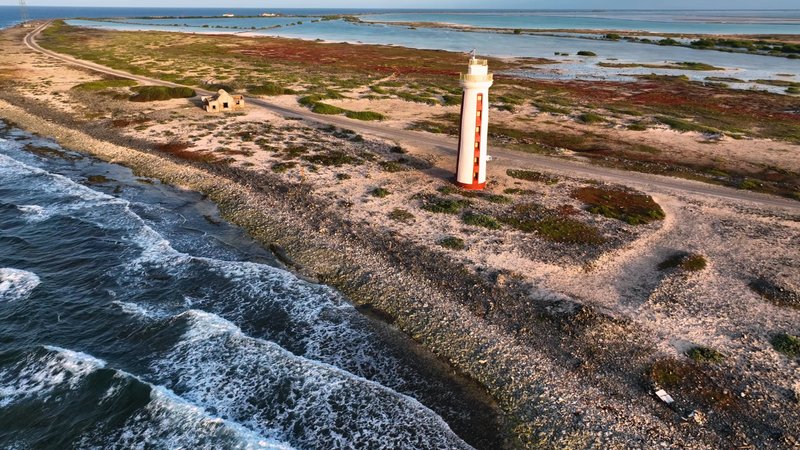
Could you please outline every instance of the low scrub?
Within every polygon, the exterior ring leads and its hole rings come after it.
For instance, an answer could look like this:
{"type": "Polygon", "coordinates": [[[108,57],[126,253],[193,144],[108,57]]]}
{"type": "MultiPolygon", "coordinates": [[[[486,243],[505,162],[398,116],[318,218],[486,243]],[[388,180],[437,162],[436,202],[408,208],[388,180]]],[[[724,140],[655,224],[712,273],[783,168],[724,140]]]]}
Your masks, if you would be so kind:
{"type": "Polygon", "coordinates": [[[367,121],[381,121],[386,119],[386,117],[380,113],[369,111],[349,111],[349,110],[345,112],[345,116],[349,118],[358,120],[367,121]]]}
{"type": "Polygon", "coordinates": [[[589,212],[611,218],[620,220],[632,225],[646,224],[658,220],[662,220],[666,217],[663,209],[648,195],[617,188],[615,189],[596,186],[587,186],[573,191],[571,196],[587,205],[589,212]]]}
{"type": "Polygon", "coordinates": [[[152,86],[142,86],[134,89],[137,93],[130,98],[131,101],[138,102],[164,101],[179,98],[190,98],[196,96],[196,92],[192,88],[182,87],[152,86]]]}
{"type": "Polygon", "coordinates": [[[701,346],[696,346],[689,349],[686,353],[686,355],[693,360],[698,362],[709,363],[718,363],[724,360],[725,356],[721,353],[713,349],[707,347],[701,346]]]}
{"type": "Polygon", "coordinates": [[[396,208],[388,214],[389,219],[402,223],[407,224],[412,224],[415,220],[415,216],[407,210],[400,208],[396,208]]]}
{"type": "Polygon", "coordinates": [[[427,196],[423,198],[421,207],[425,210],[434,213],[457,214],[465,207],[469,206],[469,201],[461,199],[449,199],[436,196],[427,196]]]}
{"type": "Polygon", "coordinates": [[[718,130],[709,127],[673,117],[659,116],[655,118],[660,122],[670,127],[671,129],[682,132],[718,133],[718,130]]]}
{"type": "Polygon", "coordinates": [[[578,51],[577,54],[579,56],[583,56],[594,57],[598,55],[594,52],[590,51],[578,51]]]}
{"type": "Polygon", "coordinates": [[[559,182],[559,178],[536,171],[524,170],[508,169],[506,173],[510,177],[522,180],[534,182],[540,182],[549,185],[557,184],[559,182]]]}
{"type": "Polygon", "coordinates": [[[464,250],[466,247],[465,242],[461,239],[453,236],[449,236],[442,239],[438,242],[439,245],[445,248],[453,250],[464,250]]]}
{"type": "Polygon", "coordinates": [[[93,81],[76,85],[71,88],[75,90],[92,91],[99,91],[107,89],[132,87],[138,84],[136,81],[128,79],[107,79],[103,80],[93,81]]]}
{"type": "Polygon", "coordinates": [[[676,268],[689,272],[696,272],[705,269],[707,265],[707,261],[702,255],[696,254],[690,254],[682,252],[673,255],[667,259],[658,266],[659,270],[666,270],[676,268]]]}
{"type": "Polygon", "coordinates": [[[472,212],[468,212],[462,215],[462,220],[465,224],[470,225],[477,226],[493,230],[501,229],[501,224],[493,217],[486,215],[472,212]]]}
{"type": "Polygon", "coordinates": [[[261,85],[251,86],[247,88],[248,92],[254,95],[266,96],[270,96],[289,95],[297,93],[292,90],[279,85],[275,83],[266,83],[261,85]]]}
{"type": "Polygon", "coordinates": [[[536,233],[546,239],[561,243],[595,245],[604,243],[605,239],[598,229],[573,218],[566,216],[532,203],[516,205],[506,214],[498,218],[498,220],[520,231],[528,233],[536,233]]]}
{"type": "Polygon", "coordinates": [[[360,164],[361,160],[342,151],[336,150],[325,152],[323,152],[311,155],[307,155],[300,157],[304,160],[313,164],[316,164],[324,166],[334,166],[339,167],[345,165],[353,165],[360,164]]]}
{"type": "Polygon", "coordinates": [[[385,188],[379,187],[374,189],[370,192],[371,196],[379,198],[384,198],[390,195],[392,193],[385,188]]]}
{"type": "Polygon", "coordinates": [[[786,333],[782,333],[774,336],[770,342],[775,350],[791,358],[800,357],[800,338],[786,333]]]}

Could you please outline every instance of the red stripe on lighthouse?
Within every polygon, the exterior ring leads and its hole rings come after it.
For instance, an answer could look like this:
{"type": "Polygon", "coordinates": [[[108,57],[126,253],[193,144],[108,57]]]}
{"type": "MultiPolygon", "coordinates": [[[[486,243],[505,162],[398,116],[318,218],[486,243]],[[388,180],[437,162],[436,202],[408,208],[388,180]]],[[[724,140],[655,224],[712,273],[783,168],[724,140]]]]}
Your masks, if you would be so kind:
{"type": "MultiPolygon", "coordinates": [[[[480,171],[481,155],[482,119],[483,103],[483,94],[477,94],[476,110],[475,115],[476,120],[474,149],[472,183],[468,184],[457,182],[459,186],[465,189],[478,190],[484,189],[485,183],[478,183],[480,171]]],[[[462,104],[462,111],[463,109],[463,102],[462,104]]]]}

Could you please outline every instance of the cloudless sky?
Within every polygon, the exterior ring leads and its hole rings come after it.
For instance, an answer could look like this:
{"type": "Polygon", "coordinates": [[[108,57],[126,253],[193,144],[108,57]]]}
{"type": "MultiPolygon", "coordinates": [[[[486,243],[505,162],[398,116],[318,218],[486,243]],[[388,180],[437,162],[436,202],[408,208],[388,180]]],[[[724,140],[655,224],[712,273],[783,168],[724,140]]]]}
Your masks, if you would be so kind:
{"type": "MultiPolygon", "coordinates": [[[[645,1],[639,0],[409,0],[405,1],[389,0],[276,0],[264,1],[244,0],[223,2],[208,0],[120,0],[114,1],[88,0],[27,0],[28,6],[89,6],[172,7],[181,7],[260,8],[264,9],[275,8],[417,8],[462,9],[473,8],[496,9],[624,9],[718,9],[722,10],[739,9],[800,9],[800,0],[649,0],[645,1]]],[[[0,0],[0,5],[17,5],[19,0],[0,0]]]]}

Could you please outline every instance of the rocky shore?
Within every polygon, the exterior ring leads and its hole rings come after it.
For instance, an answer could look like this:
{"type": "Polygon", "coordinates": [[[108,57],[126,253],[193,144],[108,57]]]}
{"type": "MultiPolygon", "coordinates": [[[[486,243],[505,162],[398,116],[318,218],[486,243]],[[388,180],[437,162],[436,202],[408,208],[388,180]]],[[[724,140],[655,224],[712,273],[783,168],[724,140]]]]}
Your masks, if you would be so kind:
{"type": "Polygon", "coordinates": [[[181,160],[156,150],[146,143],[103,128],[81,127],[69,115],[30,101],[17,106],[1,101],[0,116],[25,129],[57,140],[62,146],[131,168],[138,174],[197,191],[217,203],[224,217],[247,230],[255,239],[269,247],[292,269],[303,276],[334,286],[348,296],[360,309],[395,326],[486,389],[497,401],[505,416],[504,430],[509,448],[720,448],[741,440],[772,446],[791,445],[791,436],[769,434],[780,427],[767,425],[753,413],[732,410],[717,426],[701,427],[680,419],[685,412],[669,408],[641,392],[648,390],[640,374],[650,361],[647,338],[630,320],[614,318],[564,296],[539,292],[531,295],[530,286],[498,272],[474,273],[442,252],[416,245],[389,233],[347,220],[339,205],[316,194],[314,185],[288,182],[276,174],[254,172],[231,166],[181,160]]]}

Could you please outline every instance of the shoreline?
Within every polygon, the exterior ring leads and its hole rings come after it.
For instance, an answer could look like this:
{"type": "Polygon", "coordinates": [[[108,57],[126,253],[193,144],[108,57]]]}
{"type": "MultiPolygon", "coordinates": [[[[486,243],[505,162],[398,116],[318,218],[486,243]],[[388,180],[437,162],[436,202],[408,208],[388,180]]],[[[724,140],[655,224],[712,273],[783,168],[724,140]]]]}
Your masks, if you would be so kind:
{"type": "MultiPolygon", "coordinates": [[[[121,98],[107,106],[110,115],[87,114],[82,105],[103,97],[76,92],[72,87],[98,77],[93,73],[64,71],[49,103],[39,96],[0,94],[26,111],[25,122],[80,146],[90,141],[99,153],[159,174],[159,178],[206,193],[228,217],[266,245],[270,244],[303,275],[336,286],[363,310],[385,319],[483,385],[513,418],[510,433],[523,442],[516,446],[641,446],[664,439],[676,446],[720,447],[733,442],[775,442],[762,423],[763,404],[739,418],[711,407],[717,417],[712,428],[682,426],[681,411],[664,408],[641,381],[656,358],[683,358],[684,344],[671,348],[674,337],[735,352],[737,360],[707,370],[712,379],[725,379],[731,367],[734,385],[756,381],[766,396],[779,389],[762,386],[774,378],[745,375],[744,363],[749,362],[736,337],[723,330],[710,330],[710,336],[690,327],[695,322],[678,322],[675,330],[657,316],[673,301],[650,300],[652,281],[639,279],[649,274],[684,289],[683,283],[735,281],[724,293],[740,295],[741,279],[717,278],[716,268],[730,263],[717,246],[687,242],[683,234],[695,224],[703,229],[732,221],[783,224],[770,210],[733,204],[714,220],[698,220],[692,212],[720,213],[723,202],[661,188],[645,188],[667,212],[665,223],[629,230],[620,222],[599,220],[569,198],[570,190],[598,182],[569,177],[571,170],[560,169],[558,187],[528,186],[500,175],[500,169],[534,168],[537,164],[504,152],[509,161],[494,166],[496,181],[490,192],[511,203],[531,202],[551,207],[575,205],[563,211],[604,227],[609,236],[626,246],[593,246],[571,253],[562,246],[547,246],[539,236],[527,237],[507,228],[489,232],[463,225],[459,217],[425,213],[425,199],[434,196],[459,197],[445,185],[449,154],[431,155],[426,143],[409,143],[408,156],[392,155],[391,142],[361,137],[358,146],[338,136],[339,130],[299,123],[253,108],[248,113],[211,117],[200,112],[192,99],[140,106],[121,98]],[[699,278],[651,271],[672,251],[685,250],[705,251],[713,266],[699,278]],[[459,235],[475,247],[464,252],[445,251],[436,243],[444,233],[459,235]],[[417,217],[415,226],[400,226],[385,220],[392,207],[409,208],[417,217]],[[336,168],[315,158],[333,154],[331,148],[342,149],[361,162],[336,168]],[[161,140],[191,142],[193,150],[172,154],[160,148],[161,140]],[[409,164],[404,172],[391,176],[376,162],[398,164],[397,157],[409,164]],[[368,193],[377,186],[395,191],[396,195],[378,201],[368,193]],[[275,169],[291,158],[300,166],[280,177],[275,169]],[[254,146],[252,135],[267,137],[282,148],[254,146]],[[728,435],[729,421],[749,438],[728,435]],[[335,181],[344,170],[354,179],[335,181]],[[200,159],[217,154],[216,164],[200,159]],[[509,191],[534,188],[522,196],[509,191]],[[143,118],[151,127],[138,128],[143,118]]],[[[384,102],[387,109],[420,113],[426,109],[396,100],[374,100],[357,96],[333,101],[344,108],[364,110],[384,102]]],[[[767,310],[765,322],[733,322],[733,329],[761,336],[794,316],[767,310]]],[[[485,214],[502,215],[507,208],[474,198],[472,206],[485,214]]],[[[295,105],[297,98],[286,96],[270,101],[283,106],[295,105]]],[[[681,134],[655,130],[649,133],[675,140],[681,134]]],[[[756,253],[758,262],[769,260],[756,253]]],[[[780,239],[781,233],[766,236],[780,239]]]]}
{"type": "MultiPolygon", "coordinates": [[[[622,446],[631,444],[633,430],[622,424],[631,412],[606,405],[602,395],[585,386],[564,387],[578,380],[546,359],[531,354],[531,349],[509,339],[501,330],[477,317],[470,307],[448,296],[419,271],[399,271],[390,261],[397,261],[398,255],[382,254],[363,247],[363,230],[331,229],[338,226],[332,218],[304,212],[297,216],[283,198],[275,198],[274,194],[288,195],[297,201],[304,189],[286,192],[280,185],[274,189],[248,188],[220,174],[210,173],[186,163],[178,163],[144,151],[109,143],[55,123],[0,100],[0,116],[27,131],[53,138],[63,147],[131,168],[137,175],[155,178],[168,184],[199,192],[218,205],[222,217],[247,231],[251,237],[265,246],[278,245],[295,264],[297,272],[315,281],[331,285],[341,291],[359,307],[373,309],[394,319],[393,325],[486,389],[508,416],[508,433],[523,441],[513,447],[528,447],[533,443],[547,447],[561,447],[579,442],[583,445],[622,446]],[[408,297],[408,292],[427,293],[425,302],[408,297]],[[597,417],[617,410],[616,419],[597,417]],[[579,421],[566,420],[567,417],[580,417],[579,421]],[[325,230],[323,237],[315,230],[325,230]],[[579,399],[593,399],[589,404],[579,399]]],[[[479,278],[469,276],[449,288],[461,290],[470,298],[479,292],[496,291],[490,296],[496,299],[513,295],[508,289],[489,285],[479,278]]],[[[660,434],[671,434],[667,429],[656,430],[667,424],[640,410],[636,418],[639,425],[635,440],[645,443],[660,434]]],[[[446,262],[440,258],[435,258],[420,269],[428,269],[446,262]]],[[[381,235],[376,245],[396,247],[381,235]]],[[[575,308],[556,300],[554,304],[569,311],[575,308]]],[[[324,205],[306,205],[314,209],[325,209],[324,205]]]]}

